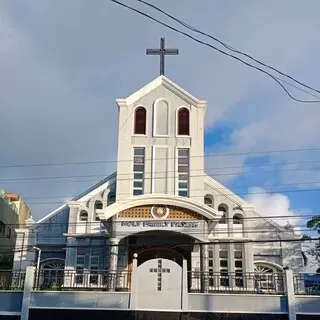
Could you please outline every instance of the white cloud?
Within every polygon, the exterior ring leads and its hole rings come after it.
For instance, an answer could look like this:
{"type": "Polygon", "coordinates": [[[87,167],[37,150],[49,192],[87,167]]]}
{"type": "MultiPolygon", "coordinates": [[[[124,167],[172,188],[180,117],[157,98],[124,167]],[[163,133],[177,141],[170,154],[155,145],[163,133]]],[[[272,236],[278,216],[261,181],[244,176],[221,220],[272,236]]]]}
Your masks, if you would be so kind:
{"type": "Polygon", "coordinates": [[[299,225],[301,220],[301,219],[297,217],[298,213],[291,209],[290,204],[290,199],[285,195],[278,193],[273,193],[275,194],[268,193],[263,189],[259,187],[254,187],[249,189],[249,193],[246,197],[246,199],[250,204],[254,205],[259,212],[264,216],[269,217],[273,220],[284,227],[288,222],[293,225],[299,225]]]}

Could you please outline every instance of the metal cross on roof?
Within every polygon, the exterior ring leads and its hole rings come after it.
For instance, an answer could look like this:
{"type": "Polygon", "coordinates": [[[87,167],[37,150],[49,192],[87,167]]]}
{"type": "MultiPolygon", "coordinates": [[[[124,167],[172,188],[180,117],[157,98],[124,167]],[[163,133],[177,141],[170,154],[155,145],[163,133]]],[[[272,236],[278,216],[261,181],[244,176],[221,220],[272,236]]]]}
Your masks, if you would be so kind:
{"type": "Polygon", "coordinates": [[[147,55],[160,55],[160,75],[164,75],[165,69],[165,55],[177,55],[179,54],[179,50],[177,49],[166,49],[165,46],[165,38],[161,38],[160,43],[160,49],[147,49],[146,52],[147,55]]]}

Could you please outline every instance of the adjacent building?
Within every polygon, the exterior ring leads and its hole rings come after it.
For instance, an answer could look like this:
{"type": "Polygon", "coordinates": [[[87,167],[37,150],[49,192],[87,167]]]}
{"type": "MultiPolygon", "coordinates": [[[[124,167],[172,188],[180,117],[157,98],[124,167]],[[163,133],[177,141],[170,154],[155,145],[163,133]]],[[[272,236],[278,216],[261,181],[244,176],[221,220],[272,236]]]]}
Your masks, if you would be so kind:
{"type": "Polygon", "coordinates": [[[30,210],[24,202],[19,195],[11,193],[7,193],[2,189],[0,189],[0,269],[7,269],[12,267],[14,253],[16,242],[16,229],[25,227],[25,222],[30,216],[30,210]]]}
{"type": "Polygon", "coordinates": [[[26,222],[31,216],[31,211],[30,209],[25,202],[21,197],[19,194],[7,192],[6,194],[5,192],[5,197],[10,200],[10,204],[11,203],[15,206],[17,214],[18,214],[18,220],[19,228],[23,228],[26,227],[26,222]]]}

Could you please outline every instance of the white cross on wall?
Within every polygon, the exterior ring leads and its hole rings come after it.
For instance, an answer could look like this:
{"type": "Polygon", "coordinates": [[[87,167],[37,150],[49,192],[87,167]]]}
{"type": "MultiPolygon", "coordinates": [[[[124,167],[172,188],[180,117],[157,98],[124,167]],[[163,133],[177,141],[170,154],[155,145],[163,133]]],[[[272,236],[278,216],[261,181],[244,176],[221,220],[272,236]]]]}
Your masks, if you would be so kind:
{"type": "Polygon", "coordinates": [[[165,273],[170,273],[170,269],[166,268],[162,268],[162,261],[160,258],[158,261],[158,268],[150,268],[148,272],[157,273],[157,290],[160,291],[161,291],[162,283],[162,274],[165,273]]]}

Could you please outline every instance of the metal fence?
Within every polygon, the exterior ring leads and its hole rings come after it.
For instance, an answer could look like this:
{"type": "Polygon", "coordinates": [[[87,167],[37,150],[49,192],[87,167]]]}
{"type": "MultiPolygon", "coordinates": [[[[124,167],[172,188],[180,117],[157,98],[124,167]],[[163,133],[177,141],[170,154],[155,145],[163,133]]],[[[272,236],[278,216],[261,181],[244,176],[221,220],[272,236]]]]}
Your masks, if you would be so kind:
{"type": "Polygon", "coordinates": [[[285,275],[282,273],[260,274],[256,273],[245,273],[239,272],[233,273],[223,272],[219,273],[209,272],[189,272],[188,276],[189,278],[189,292],[195,292],[222,293],[251,294],[285,294],[285,275]]]}
{"type": "Polygon", "coordinates": [[[126,292],[130,291],[131,277],[131,273],[126,271],[124,272],[112,272],[104,270],[84,271],[57,269],[43,269],[35,271],[34,285],[33,290],[40,290],[63,291],[71,290],[70,291],[78,290],[103,291],[121,291],[126,292]]]}
{"type": "Polygon", "coordinates": [[[0,290],[23,290],[24,286],[25,278],[25,271],[23,270],[0,270],[0,290]]]}
{"type": "Polygon", "coordinates": [[[294,289],[296,295],[320,295],[320,274],[312,274],[298,273],[293,275],[294,289]]]}

